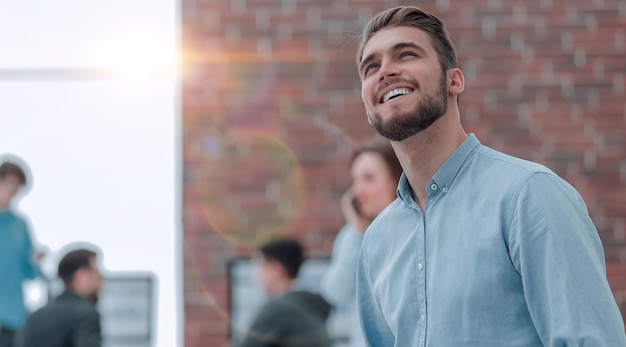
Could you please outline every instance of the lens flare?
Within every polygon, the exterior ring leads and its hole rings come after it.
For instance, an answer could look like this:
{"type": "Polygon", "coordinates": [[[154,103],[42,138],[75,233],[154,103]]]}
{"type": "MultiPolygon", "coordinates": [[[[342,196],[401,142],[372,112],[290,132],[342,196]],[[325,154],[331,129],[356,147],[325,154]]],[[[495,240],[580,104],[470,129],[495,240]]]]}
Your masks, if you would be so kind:
{"type": "Polygon", "coordinates": [[[239,245],[256,247],[273,237],[287,234],[291,224],[298,215],[302,199],[302,175],[299,163],[292,151],[276,136],[270,133],[253,130],[237,132],[223,138],[209,139],[205,142],[208,146],[207,156],[209,163],[207,175],[200,182],[203,213],[215,231],[227,240],[239,245]]]}

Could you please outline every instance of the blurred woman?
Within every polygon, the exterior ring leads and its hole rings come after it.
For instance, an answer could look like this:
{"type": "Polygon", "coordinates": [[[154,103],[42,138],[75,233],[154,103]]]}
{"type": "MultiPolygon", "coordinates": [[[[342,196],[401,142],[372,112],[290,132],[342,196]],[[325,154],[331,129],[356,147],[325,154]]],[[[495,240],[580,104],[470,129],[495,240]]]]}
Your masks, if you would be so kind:
{"type": "MultiPolygon", "coordinates": [[[[365,231],[369,225],[396,197],[396,190],[402,169],[391,146],[387,140],[380,139],[367,143],[353,155],[350,164],[350,172],[352,180],[352,184],[348,191],[341,197],[341,210],[347,223],[339,232],[334,242],[330,266],[322,279],[321,290],[322,294],[327,301],[337,309],[346,310],[350,318],[350,326],[349,347],[363,347],[365,343],[356,312],[356,266],[360,247],[365,231]]],[[[331,327],[331,331],[336,330],[331,327]]]]}

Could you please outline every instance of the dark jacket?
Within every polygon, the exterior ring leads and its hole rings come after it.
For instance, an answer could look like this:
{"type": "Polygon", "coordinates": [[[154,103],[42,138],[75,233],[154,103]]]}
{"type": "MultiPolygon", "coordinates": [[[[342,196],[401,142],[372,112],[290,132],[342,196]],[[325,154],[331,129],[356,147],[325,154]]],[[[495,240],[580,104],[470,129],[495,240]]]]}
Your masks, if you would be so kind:
{"type": "Polygon", "coordinates": [[[100,317],[94,303],[71,291],[67,290],[44,307],[31,314],[28,318],[22,332],[18,335],[17,347],[101,347],[100,317]]]}
{"type": "Polygon", "coordinates": [[[308,347],[327,347],[331,345],[326,329],[326,321],[330,313],[331,307],[320,295],[306,291],[291,291],[278,297],[271,299],[262,307],[254,321],[244,341],[239,347],[285,347],[289,346],[308,347]]]}

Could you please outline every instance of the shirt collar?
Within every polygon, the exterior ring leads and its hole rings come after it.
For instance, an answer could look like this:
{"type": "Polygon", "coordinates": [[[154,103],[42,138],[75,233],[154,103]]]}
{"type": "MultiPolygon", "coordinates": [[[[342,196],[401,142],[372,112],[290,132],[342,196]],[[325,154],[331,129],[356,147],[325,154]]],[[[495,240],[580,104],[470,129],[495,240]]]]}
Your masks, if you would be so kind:
{"type": "MultiPolygon", "coordinates": [[[[466,139],[445,162],[437,171],[426,187],[426,189],[429,195],[434,195],[440,192],[447,193],[455,178],[465,161],[475,149],[481,144],[474,134],[469,134],[466,139]]],[[[413,203],[412,190],[404,172],[403,171],[398,185],[397,194],[404,202],[410,205],[413,203]]]]}

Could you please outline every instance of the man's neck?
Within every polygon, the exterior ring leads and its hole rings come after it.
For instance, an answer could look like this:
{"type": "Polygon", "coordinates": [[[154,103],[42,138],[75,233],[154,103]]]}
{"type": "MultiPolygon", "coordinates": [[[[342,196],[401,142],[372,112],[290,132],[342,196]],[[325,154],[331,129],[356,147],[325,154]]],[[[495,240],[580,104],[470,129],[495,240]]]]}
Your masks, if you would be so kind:
{"type": "Polygon", "coordinates": [[[292,290],[295,284],[294,280],[292,280],[286,279],[286,280],[278,282],[275,283],[271,293],[270,292],[269,296],[276,297],[284,294],[292,290]]]}
{"type": "Polygon", "coordinates": [[[95,302],[95,299],[90,295],[85,293],[78,290],[73,287],[66,287],[66,290],[78,296],[91,302],[95,302]]]}
{"type": "Polygon", "coordinates": [[[426,186],[433,176],[458,147],[464,142],[467,136],[458,119],[458,111],[455,113],[448,113],[435,122],[430,127],[419,133],[400,142],[391,142],[394,149],[413,191],[413,197],[423,211],[425,209],[428,194],[426,190],[426,186]]]}

